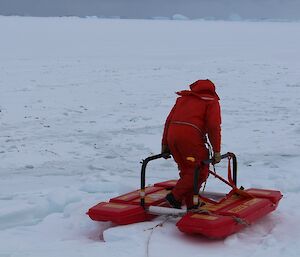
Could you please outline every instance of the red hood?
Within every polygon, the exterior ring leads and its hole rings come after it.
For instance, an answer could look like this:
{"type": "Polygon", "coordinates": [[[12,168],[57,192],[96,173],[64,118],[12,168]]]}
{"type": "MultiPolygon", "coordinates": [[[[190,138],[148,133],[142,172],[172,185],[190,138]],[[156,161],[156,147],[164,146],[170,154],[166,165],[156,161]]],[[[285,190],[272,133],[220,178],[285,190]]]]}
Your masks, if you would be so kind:
{"type": "Polygon", "coordinates": [[[189,88],[190,86],[191,91],[187,90],[184,90],[176,93],[179,95],[187,95],[191,94],[201,96],[206,96],[215,97],[219,100],[220,99],[215,90],[215,86],[211,81],[207,79],[208,80],[198,80],[190,85],[189,88]]]}

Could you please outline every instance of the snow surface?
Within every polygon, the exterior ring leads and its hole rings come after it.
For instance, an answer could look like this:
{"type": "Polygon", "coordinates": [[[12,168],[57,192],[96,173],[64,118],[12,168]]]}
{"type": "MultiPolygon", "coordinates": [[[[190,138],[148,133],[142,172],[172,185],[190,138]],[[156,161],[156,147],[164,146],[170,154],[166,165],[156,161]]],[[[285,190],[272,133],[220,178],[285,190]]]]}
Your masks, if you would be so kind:
{"type": "MultiPolygon", "coordinates": [[[[0,145],[0,257],[83,256],[138,256],[173,256],[245,256],[266,257],[298,256],[300,252],[299,212],[300,204],[299,164],[300,130],[300,23],[139,20],[119,20],[64,18],[36,18],[0,17],[0,118],[1,122],[0,145]],[[239,165],[238,183],[246,188],[253,187],[281,190],[284,195],[277,211],[244,230],[221,241],[214,241],[199,237],[186,236],[175,228],[176,220],[159,218],[154,221],[125,226],[113,226],[109,223],[92,222],[85,213],[94,204],[139,187],[140,160],[160,151],[161,135],[165,119],[176,98],[175,91],[186,88],[189,83],[202,78],[208,78],[215,82],[221,100],[223,115],[223,152],[231,151],[237,154],[239,165]],[[162,226],[154,227],[162,222],[162,226]]],[[[147,175],[147,184],[178,177],[176,166],[171,160],[160,160],[150,165],[147,175]]],[[[215,179],[210,179],[207,190],[226,191],[215,179]]],[[[220,174],[225,169],[225,163],[218,166],[220,174]]]]}

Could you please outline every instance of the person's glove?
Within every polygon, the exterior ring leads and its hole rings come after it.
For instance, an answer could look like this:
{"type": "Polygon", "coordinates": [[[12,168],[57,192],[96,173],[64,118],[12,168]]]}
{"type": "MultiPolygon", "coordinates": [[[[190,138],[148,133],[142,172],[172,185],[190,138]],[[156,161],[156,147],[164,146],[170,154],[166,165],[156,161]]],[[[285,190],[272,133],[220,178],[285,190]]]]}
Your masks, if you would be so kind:
{"type": "Polygon", "coordinates": [[[164,145],[163,143],[161,150],[161,154],[164,154],[163,158],[167,159],[170,158],[170,153],[171,155],[169,147],[167,146],[169,145],[164,145]]]}
{"type": "Polygon", "coordinates": [[[216,164],[220,162],[221,160],[221,156],[220,152],[215,152],[213,156],[214,162],[212,163],[216,164]]]}

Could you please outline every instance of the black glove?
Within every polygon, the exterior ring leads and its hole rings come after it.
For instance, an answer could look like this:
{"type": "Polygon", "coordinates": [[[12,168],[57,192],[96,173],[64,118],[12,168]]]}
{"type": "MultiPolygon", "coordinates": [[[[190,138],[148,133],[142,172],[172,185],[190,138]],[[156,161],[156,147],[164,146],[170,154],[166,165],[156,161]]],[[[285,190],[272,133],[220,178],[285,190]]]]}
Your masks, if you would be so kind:
{"type": "Polygon", "coordinates": [[[215,152],[213,156],[214,162],[212,163],[216,164],[220,162],[221,160],[221,156],[220,152],[215,152]]]}
{"type": "Polygon", "coordinates": [[[168,145],[164,145],[163,143],[161,150],[161,154],[165,155],[162,157],[166,159],[167,159],[171,157],[170,155],[171,153],[169,148],[168,145]]]}

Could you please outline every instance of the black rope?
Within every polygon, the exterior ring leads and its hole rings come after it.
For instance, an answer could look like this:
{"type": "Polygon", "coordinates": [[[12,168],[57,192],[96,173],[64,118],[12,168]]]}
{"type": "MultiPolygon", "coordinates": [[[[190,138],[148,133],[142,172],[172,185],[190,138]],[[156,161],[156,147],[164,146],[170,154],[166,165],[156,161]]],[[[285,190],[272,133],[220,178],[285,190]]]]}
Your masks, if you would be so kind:
{"type": "Polygon", "coordinates": [[[143,230],[146,231],[151,230],[151,231],[147,240],[146,247],[146,257],[149,257],[149,247],[153,232],[154,232],[155,228],[162,227],[164,223],[168,221],[172,216],[173,215],[166,215],[164,220],[161,222],[150,228],[143,230]]]}

